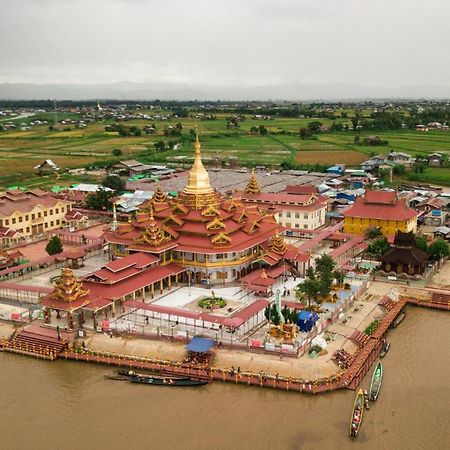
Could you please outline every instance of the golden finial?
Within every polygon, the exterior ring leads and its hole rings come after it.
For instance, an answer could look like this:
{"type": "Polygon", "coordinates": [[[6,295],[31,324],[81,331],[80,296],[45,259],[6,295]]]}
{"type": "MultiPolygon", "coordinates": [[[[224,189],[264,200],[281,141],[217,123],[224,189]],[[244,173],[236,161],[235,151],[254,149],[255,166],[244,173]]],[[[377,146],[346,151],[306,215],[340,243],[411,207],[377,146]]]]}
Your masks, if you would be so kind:
{"type": "Polygon", "coordinates": [[[245,189],[245,193],[248,194],[257,194],[259,193],[261,189],[256,177],[254,168],[252,168],[251,176],[247,185],[245,189]]]}

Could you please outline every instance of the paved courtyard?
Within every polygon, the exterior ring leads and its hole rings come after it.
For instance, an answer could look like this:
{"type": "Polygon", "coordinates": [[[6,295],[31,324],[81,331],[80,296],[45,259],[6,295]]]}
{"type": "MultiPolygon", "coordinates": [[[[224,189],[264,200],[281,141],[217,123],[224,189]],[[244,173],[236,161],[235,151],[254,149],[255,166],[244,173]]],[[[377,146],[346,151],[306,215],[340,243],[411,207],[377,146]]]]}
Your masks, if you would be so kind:
{"type": "MultiPolygon", "coordinates": [[[[36,286],[47,287],[52,287],[51,279],[61,274],[61,268],[53,268],[55,269],[45,272],[33,274],[32,278],[22,279],[17,278],[14,282],[19,284],[36,286]]],[[[84,266],[78,269],[73,269],[74,274],[79,277],[80,277],[97,270],[102,266],[109,262],[108,255],[102,253],[102,254],[89,257],[85,259],[84,266]]]]}

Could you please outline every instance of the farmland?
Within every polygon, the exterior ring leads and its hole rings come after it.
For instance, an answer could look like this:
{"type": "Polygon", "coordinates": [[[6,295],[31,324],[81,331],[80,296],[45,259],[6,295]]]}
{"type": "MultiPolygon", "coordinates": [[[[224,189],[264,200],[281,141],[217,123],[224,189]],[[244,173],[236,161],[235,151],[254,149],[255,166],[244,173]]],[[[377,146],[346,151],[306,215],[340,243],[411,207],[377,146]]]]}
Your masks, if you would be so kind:
{"type": "MultiPolygon", "coordinates": [[[[136,159],[144,163],[159,162],[175,166],[189,163],[192,159],[192,136],[190,132],[196,125],[200,134],[205,163],[211,165],[225,164],[278,166],[282,163],[303,166],[310,164],[326,165],[340,163],[355,167],[372,155],[394,151],[403,151],[415,156],[439,152],[446,154],[450,153],[450,132],[438,130],[420,133],[413,130],[375,131],[340,131],[316,132],[305,139],[300,138],[299,130],[318,120],[324,126],[330,127],[334,122],[351,128],[351,116],[333,119],[321,118],[277,118],[270,120],[256,119],[251,115],[242,115],[243,119],[233,130],[227,127],[229,114],[217,113],[214,120],[203,120],[192,118],[169,117],[166,121],[137,119],[124,122],[127,127],[135,126],[141,128],[150,124],[155,124],[156,131],[153,135],[121,136],[116,132],[105,131],[105,126],[115,122],[105,119],[92,122],[83,128],[57,126],[51,131],[48,125],[35,125],[29,130],[21,131],[17,129],[0,132],[0,187],[4,188],[15,184],[32,186],[70,183],[78,178],[66,174],[66,169],[112,163],[121,159],[136,159]],[[39,177],[34,173],[34,167],[45,159],[51,159],[62,169],[57,181],[55,176],[39,177]],[[363,143],[365,138],[374,134],[387,141],[387,145],[373,147],[355,142],[355,136],[359,136],[359,142],[363,143]],[[178,123],[182,126],[181,136],[166,136],[164,131],[178,123]],[[162,140],[167,146],[164,150],[156,150],[154,144],[162,140]],[[169,149],[169,141],[178,142],[178,149],[169,149]],[[121,156],[113,156],[114,149],[120,149],[121,156]],[[254,130],[259,127],[264,127],[264,134],[254,130]]],[[[407,174],[407,178],[417,181],[433,181],[450,185],[450,170],[446,169],[427,169],[421,174],[407,174]]],[[[59,112],[57,118],[76,118],[77,114],[59,112]]],[[[32,117],[18,119],[17,123],[30,123],[32,117]]],[[[51,120],[53,114],[45,112],[44,117],[51,120]]],[[[82,180],[90,180],[90,176],[83,176],[82,180]]]]}

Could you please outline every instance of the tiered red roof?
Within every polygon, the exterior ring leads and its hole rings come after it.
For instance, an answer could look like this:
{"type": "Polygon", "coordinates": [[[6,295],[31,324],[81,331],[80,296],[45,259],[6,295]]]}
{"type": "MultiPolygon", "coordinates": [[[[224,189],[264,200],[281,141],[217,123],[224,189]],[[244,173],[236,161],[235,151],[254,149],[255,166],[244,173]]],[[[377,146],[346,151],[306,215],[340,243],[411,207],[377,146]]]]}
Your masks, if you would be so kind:
{"type": "MultiPolygon", "coordinates": [[[[279,227],[273,216],[262,213],[255,207],[247,208],[242,203],[235,200],[223,200],[219,206],[207,207],[200,210],[194,209],[182,204],[177,204],[176,201],[156,205],[153,214],[158,225],[167,235],[168,239],[164,245],[164,249],[175,248],[179,251],[213,254],[217,253],[242,251],[264,242],[277,233],[279,227]]],[[[139,235],[150,224],[150,213],[141,212],[133,222],[119,225],[117,231],[109,231],[104,234],[109,242],[127,245],[130,249],[154,253],[161,249],[143,245],[135,242],[139,235]]]]}
{"type": "Polygon", "coordinates": [[[378,191],[367,191],[363,197],[358,197],[353,205],[345,211],[343,211],[344,217],[370,218],[374,219],[404,221],[418,216],[417,212],[413,209],[407,206],[405,199],[398,197],[396,192],[378,191]]]}

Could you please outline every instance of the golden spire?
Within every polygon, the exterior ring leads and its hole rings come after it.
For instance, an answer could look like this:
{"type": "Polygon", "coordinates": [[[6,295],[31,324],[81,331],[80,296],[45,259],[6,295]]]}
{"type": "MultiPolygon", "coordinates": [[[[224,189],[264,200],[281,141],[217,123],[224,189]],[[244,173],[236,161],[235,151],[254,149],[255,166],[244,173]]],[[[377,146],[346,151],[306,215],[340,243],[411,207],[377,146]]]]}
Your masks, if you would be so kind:
{"type": "Polygon", "coordinates": [[[50,295],[51,299],[55,300],[59,300],[70,303],[76,300],[89,294],[89,290],[85,290],[83,289],[81,280],[74,276],[73,271],[69,268],[66,267],[62,269],[61,276],[57,282],[53,292],[50,295]]]}
{"type": "Polygon", "coordinates": [[[195,150],[195,154],[194,163],[189,173],[188,182],[186,186],[183,191],[186,194],[191,194],[195,195],[204,194],[209,194],[214,192],[210,184],[209,177],[207,172],[203,165],[202,161],[201,146],[197,130],[196,131],[196,138],[194,146],[195,150]]]}
{"type": "Polygon", "coordinates": [[[287,251],[286,244],[282,236],[278,233],[270,240],[269,246],[269,250],[279,255],[285,255],[283,254],[287,251]]]}
{"type": "Polygon", "coordinates": [[[261,190],[260,186],[257,181],[254,169],[252,169],[252,171],[251,176],[247,185],[245,189],[245,193],[248,194],[258,194],[261,190]]]}
{"type": "Polygon", "coordinates": [[[145,244],[156,247],[171,239],[167,236],[166,236],[164,232],[157,224],[154,218],[153,213],[153,209],[150,205],[150,217],[149,219],[150,223],[140,235],[139,237],[135,239],[135,242],[139,244],[145,244]]]}
{"type": "Polygon", "coordinates": [[[162,191],[161,187],[158,185],[151,199],[152,202],[155,203],[165,203],[167,199],[167,198],[166,194],[162,191]]]}

